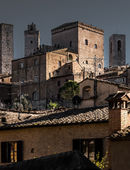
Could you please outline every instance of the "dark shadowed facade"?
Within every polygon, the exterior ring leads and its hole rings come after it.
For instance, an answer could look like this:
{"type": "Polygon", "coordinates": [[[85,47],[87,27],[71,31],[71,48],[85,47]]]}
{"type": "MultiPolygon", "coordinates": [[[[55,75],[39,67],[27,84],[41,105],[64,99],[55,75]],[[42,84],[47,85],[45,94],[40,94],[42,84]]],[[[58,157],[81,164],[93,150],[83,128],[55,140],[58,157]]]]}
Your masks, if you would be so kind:
{"type": "Polygon", "coordinates": [[[1,170],[30,170],[28,169],[35,170],[51,170],[55,169],[62,170],[96,170],[100,170],[99,168],[95,166],[92,162],[85,157],[85,156],[78,152],[64,152],[66,153],[62,153],[49,156],[39,158],[25,161],[18,163],[6,166],[0,167],[1,170]]]}

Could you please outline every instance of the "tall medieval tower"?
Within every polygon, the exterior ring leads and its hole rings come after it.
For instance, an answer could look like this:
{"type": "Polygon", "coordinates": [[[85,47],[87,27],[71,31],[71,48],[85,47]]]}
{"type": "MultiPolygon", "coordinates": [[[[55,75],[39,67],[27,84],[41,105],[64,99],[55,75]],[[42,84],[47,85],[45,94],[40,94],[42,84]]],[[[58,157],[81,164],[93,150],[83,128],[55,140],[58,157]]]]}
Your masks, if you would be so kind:
{"type": "Polygon", "coordinates": [[[14,54],[13,36],[13,25],[1,23],[0,26],[0,74],[11,74],[12,70],[12,62],[14,54]]]}
{"type": "Polygon", "coordinates": [[[110,37],[109,42],[109,66],[120,66],[125,65],[126,61],[126,54],[125,47],[126,49],[125,39],[125,35],[119,34],[114,34],[110,37]]]}
{"type": "Polygon", "coordinates": [[[96,76],[103,73],[104,71],[104,31],[91,25],[89,25],[76,21],[78,22],[67,23],[60,26],[56,28],[52,29],[52,45],[57,48],[67,48],[74,52],[78,54],[79,58],[78,60],[80,65],[84,69],[88,76],[89,75],[96,76]]]}
{"type": "Polygon", "coordinates": [[[36,29],[36,25],[32,23],[31,25],[28,25],[28,28],[25,32],[24,30],[25,44],[25,57],[30,56],[28,55],[33,55],[34,52],[37,51],[37,50],[40,46],[40,32],[36,29]]]}

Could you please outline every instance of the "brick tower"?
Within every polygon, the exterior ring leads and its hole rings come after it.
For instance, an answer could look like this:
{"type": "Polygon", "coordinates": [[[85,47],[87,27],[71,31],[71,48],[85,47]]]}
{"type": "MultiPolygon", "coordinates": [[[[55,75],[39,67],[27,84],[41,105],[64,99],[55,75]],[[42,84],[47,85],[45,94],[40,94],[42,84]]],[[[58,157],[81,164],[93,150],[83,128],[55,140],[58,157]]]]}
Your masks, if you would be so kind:
{"type": "Polygon", "coordinates": [[[30,25],[28,25],[28,28],[25,32],[24,30],[25,45],[25,57],[26,57],[33,54],[38,49],[40,45],[40,32],[36,29],[36,25],[33,23],[30,25]]]}
{"type": "Polygon", "coordinates": [[[12,70],[12,62],[14,54],[13,39],[13,25],[1,23],[0,26],[0,74],[11,74],[12,70]]]}
{"type": "Polygon", "coordinates": [[[109,66],[120,66],[125,65],[126,59],[126,54],[125,47],[126,49],[125,39],[125,35],[118,34],[114,34],[110,37],[109,42],[109,66]]]}

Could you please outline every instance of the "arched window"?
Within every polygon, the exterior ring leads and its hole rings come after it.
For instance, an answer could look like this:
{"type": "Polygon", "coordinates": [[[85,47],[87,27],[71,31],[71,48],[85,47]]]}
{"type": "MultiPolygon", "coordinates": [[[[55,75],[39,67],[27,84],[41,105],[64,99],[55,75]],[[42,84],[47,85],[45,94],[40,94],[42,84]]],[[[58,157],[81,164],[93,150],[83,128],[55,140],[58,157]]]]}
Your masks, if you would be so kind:
{"type": "Polygon", "coordinates": [[[39,98],[39,93],[36,91],[35,90],[32,94],[32,99],[33,101],[37,101],[39,98]]]}
{"type": "Polygon", "coordinates": [[[110,53],[112,53],[112,41],[110,44],[110,53]]]}
{"type": "Polygon", "coordinates": [[[118,40],[117,43],[117,47],[119,53],[121,50],[121,40],[118,40]]]}
{"type": "Polygon", "coordinates": [[[72,61],[73,58],[71,54],[69,54],[68,60],[71,61],[72,61]]]}
{"type": "Polygon", "coordinates": [[[88,99],[90,96],[91,87],[89,86],[85,86],[83,89],[82,93],[83,99],[88,99]]]}

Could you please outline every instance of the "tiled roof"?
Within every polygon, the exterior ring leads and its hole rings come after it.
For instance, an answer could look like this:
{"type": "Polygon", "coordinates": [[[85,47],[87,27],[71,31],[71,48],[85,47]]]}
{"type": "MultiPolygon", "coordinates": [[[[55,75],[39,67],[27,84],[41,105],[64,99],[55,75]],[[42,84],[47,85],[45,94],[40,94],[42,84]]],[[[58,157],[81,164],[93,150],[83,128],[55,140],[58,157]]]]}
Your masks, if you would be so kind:
{"type": "Polygon", "coordinates": [[[74,151],[75,152],[70,151],[68,152],[66,152],[42,157],[29,160],[22,161],[17,163],[13,163],[9,165],[1,166],[0,167],[1,170],[30,170],[28,169],[35,170],[42,170],[40,169],[49,170],[100,170],[99,168],[94,165],[91,161],[82,154],[78,152],[74,151]]]}
{"type": "MultiPolygon", "coordinates": [[[[34,114],[36,115],[30,114],[32,115],[28,114],[28,119],[27,116],[20,114],[21,118],[21,122],[17,117],[17,121],[15,121],[15,117],[13,121],[11,121],[11,113],[10,116],[10,121],[4,124],[0,124],[0,129],[17,128],[27,127],[44,126],[51,126],[71,124],[88,123],[97,123],[104,122],[108,121],[108,107],[104,106],[102,106],[95,108],[77,109],[60,109],[56,111],[45,111],[40,114],[34,114]],[[25,117],[23,120],[23,116],[25,117]]],[[[18,117],[18,114],[17,115],[18,117]]]]}
{"type": "Polygon", "coordinates": [[[89,25],[78,21],[74,21],[76,22],[65,23],[55,28],[54,28],[51,30],[52,32],[59,29],[65,29],[67,27],[75,26],[76,28],[79,24],[80,25],[90,28],[103,32],[104,32],[104,30],[96,27],[92,25],[89,25]]]}
{"type": "Polygon", "coordinates": [[[116,140],[120,139],[124,139],[129,138],[130,140],[130,126],[126,127],[128,128],[123,129],[112,134],[110,137],[112,140],[116,139],[116,140]]]}

